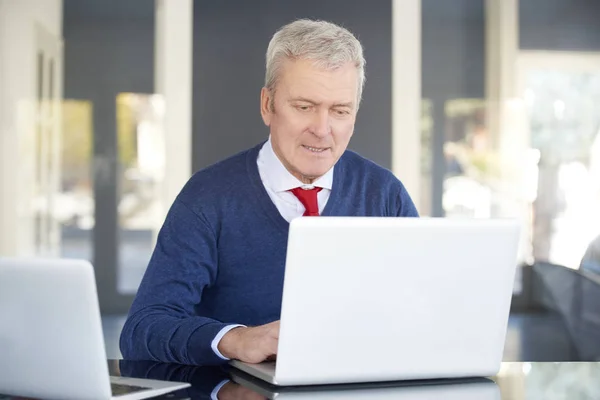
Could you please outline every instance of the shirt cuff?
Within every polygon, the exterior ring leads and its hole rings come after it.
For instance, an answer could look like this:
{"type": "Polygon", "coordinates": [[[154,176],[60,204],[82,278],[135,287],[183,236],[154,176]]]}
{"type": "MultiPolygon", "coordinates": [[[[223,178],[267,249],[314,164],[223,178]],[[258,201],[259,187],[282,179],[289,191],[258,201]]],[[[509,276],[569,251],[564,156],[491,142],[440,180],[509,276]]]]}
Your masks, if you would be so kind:
{"type": "Polygon", "coordinates": [[[224,360],[229,360],[228,358],[222,355],[218,349],[218,345],[225,334],[229,332],[231,330],[237,327],[245,327],[245,325],[236,324],[232,324],[225,327],[216,335],[211,344],[212,349],[215,354],[219,357],[224,360]]]}
{"type": "Polygon", "coordinates": [[[221,381],[213,390],[211,393],[211,399],[214,400],[218,400],[218,393],[222,387],[226,384],[230,382],[229,378],[225,380],[221,381]]]}

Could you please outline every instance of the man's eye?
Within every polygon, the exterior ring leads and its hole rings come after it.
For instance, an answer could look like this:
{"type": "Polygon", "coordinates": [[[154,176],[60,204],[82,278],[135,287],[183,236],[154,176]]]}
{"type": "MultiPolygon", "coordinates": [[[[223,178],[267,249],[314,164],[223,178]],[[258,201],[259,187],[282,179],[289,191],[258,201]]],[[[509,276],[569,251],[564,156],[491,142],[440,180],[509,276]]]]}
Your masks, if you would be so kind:
{"type": "Polygon", "coordinates": [[[310,106],[306,105],[301,105],[296,107],[301,111],[308,111],[310,110],[310,106]]]}
{"type": "Polygon", "coordinates": [[[335,110],[335,113],[340,116],[344,116],[349,114],[350,113],[346,110],[335,110]]]}

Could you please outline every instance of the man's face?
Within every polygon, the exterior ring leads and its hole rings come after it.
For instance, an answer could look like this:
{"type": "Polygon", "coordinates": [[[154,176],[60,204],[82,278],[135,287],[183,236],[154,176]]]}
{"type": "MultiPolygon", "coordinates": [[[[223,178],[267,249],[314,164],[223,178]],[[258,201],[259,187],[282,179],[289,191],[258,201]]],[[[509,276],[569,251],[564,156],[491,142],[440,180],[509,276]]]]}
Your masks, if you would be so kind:
{"type": "Polygon", "coordinates": [[[310,60],[287,60],[283,63],[274,95],[264,87],[261,93],[261,113],[265,124],[269,126],[273,148],[278,157],[289,171],[300,180],[306,183],[311,183],[331,169],[346,149],[353,133],[357,109],[358,73],[355,66],[349,63],[335,70],[326,70],[315,68],[310,60]],[[273,108],[270,107],[273,98],[273,108]]]}

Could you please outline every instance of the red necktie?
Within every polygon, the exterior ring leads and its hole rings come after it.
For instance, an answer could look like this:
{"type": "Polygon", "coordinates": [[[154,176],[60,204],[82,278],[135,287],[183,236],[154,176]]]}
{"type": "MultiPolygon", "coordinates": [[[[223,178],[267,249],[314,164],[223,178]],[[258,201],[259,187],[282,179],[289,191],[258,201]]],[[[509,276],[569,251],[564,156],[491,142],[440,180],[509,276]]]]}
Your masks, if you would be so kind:
{"type": "Polygon", "coordinates": [[[299,200],[304,206],[306,210],[303,216],[319,216],[319,209],[317,199],[317,193],[323,189],[318,187],[311,189],[304,189],[299,187],[290,190],[299,200]]]}

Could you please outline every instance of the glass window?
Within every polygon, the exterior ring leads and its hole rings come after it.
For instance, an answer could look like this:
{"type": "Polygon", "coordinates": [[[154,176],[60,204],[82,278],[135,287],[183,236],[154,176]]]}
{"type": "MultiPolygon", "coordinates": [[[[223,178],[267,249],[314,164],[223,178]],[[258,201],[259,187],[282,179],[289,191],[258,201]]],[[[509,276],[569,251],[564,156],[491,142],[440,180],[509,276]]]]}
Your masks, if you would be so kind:
{"type": "Polygon", "coordinates": [[[117,175],[118,190],[119,258],[119,266],[117,276],[117,290],[123,294],[135,294],[145,271],[154,247],[156,235],[163,222],[164,211],[161,187],[164,179],[165,171],[165,140],[162,129],[162,117],[164,113],[163,98],[159,95],[153,95],[129,93],[120,93],[117,98],[117,132],[119,163],[117,175]]]}
{"type": "Polygon", "coordinates": [[[93,258],[92,241],[92,233],[95,225],[94,212],[95,207],[92,178],[92,151],[93,135],[92,118],[93,108],[91,102],[80,100],[64,100],[62,108],[62,143],[61,166],[61,179],[60,192],[57,199],[58,220],[61,226],[61,253],[63,257],[74,258],[82,258],[92,262],[93,258]]]}
{"type": "MultiPolygon", "coordinates": [[[[536,199],[533,204],[534,216],[533,251],[535,258],[572,268],[580,268],[584,254],[588,251],[588,265],[594,269],[600,262],[594,254],[592,242],[599,242],[597,238],[600,233],[600,109],[600,64],[596,72],[571,69],[547,68],[531,68],[526,71],[524,95],[528,106],[531,147],[540,151],[539,174],[536,199]]],[[[570,55],[563,55],[567,60],[570,55]]]]}

